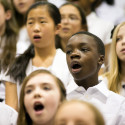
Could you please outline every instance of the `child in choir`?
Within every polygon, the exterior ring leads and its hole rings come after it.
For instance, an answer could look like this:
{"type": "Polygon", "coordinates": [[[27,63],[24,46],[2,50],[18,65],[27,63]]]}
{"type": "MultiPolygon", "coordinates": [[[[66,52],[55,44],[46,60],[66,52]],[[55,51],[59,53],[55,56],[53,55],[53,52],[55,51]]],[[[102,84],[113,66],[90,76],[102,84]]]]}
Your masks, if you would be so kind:
{"type": "Polygon", "coordinates": [[[101,39],[96,36],[95,35],[88,32],[79,32],[75,34],[69,39],[66,49],[66,56],[69,69],[71,73],[74,78],[75,82],[78,86],[76,89],[67,95],[67,99],[78,99],[87,101],[95,105],[103,115],[106,122],[106,125],[124,125],[125,123],[125,98],[113,92],[108,89],[106,84],[104,80],[100,81],[98,79],[98,73],[100,68],[104,61],[105,51],[104,45],[101,39]]]}
{"type": "Polygon", "coordinates": [[[112,36],[111,51],[110,58],[109,71],[103,75],[103,77],[109,89],[110,90],[121,95],[125,97],[125,22],[124,22],[120,24],[116,26],[116,27],[113,32],[112,36]]]}
{"type": "Polygon", "coordinates": [[[54,122],[54,125],[73,125],[77,124],[84,125],[105,125],[105,123],[102,115],[96,108],[96,107],[89,103],[84,101],[76,100],[72,100],[70,101],[64,101],[59,107],[56,114],[54,122]]]}
{"type": "Polygon", "coordinates": [[[9,0],[0,0],[0,18],[1,16],[0,23],[0,102],[4,101],[5,99],[5,87],[1,80],[2,79],[2,75],[12,63],[14,61],[16,54],[16,48],[18,33],[18,27],[16,21],[15,16],[13,12],[13,9],[11,5],[11,1],[10,3],[9,0]]]}
{"type": "Polygon", "coordinates": [[[20,86],[24,78],[33,71],[39,69],[45,69],[50,71],[59,78],[61,79],[64,84],[66,88],[71,81],[72,84],[73,79],[68,69],[68,67],[66,61],[66,56],[64,52],[60,49],[56,49],[55,46],[55,37],[58,33],[60,29],[61,25],[60,24],[61,20],[61,16],[57,7],[54,5],[50,3],[45,1],[41,1],[34,4],[30,7],[27,13],[26,18],[26,25],[29,36],[32,43],[32,45],[21,55],[17,57],[15,61],[10,68],[6,77],[6,73],[3,77],[3,81],[5,81],[6,85],[6,100],[7,104],[17,109],[18,105],[16,104],[18,103],[17,99],[19,96],[20,90],[20,86]],[[12,89],[11,85],[12,86],[14,87],[12,89]],[[17,98],[17,94],[18,92],[18,96],[17,98]]]}
{"type": "Polygon", "coordinates": [[[79,31],[87,31],[88,27],[87,29],[87,24],[86,17],[84,13],[81,8],[77,5],[72,3],[66,3],[64,4],[59,8],[61,16],[61,25],[62,25],[61,29],[59,33],[59,37],[60,39],[56,41],[56,47],[59,48],[61,48],[65,53],[66,45],[67,43],[69,38],[75,33],[79,31]]]}
{"type": "Polygon", "coordinates": [[[56,111],[63,100],[65,100],[66,92],[65,88],[63,84],[59,78],[58,78],[50,72],[46,70],[37,70],[33,72],[28,76],[24,79],[22,86],[20,98],[20,103],[19,114],[18,118],[17,125],[53,125],[54,118],[56,111]]]}

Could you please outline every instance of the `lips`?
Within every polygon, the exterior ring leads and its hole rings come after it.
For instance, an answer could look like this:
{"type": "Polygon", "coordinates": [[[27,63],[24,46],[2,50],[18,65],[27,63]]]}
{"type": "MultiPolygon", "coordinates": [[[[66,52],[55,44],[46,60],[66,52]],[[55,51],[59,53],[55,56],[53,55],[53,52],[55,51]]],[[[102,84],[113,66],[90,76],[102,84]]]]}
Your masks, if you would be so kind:
{"type": "Polygon", "coordinates": [[[76,62],[72,62],[71,65],[71,69],[72,73],[74,73],[75,74],[80,72],[82,67],[80,63],[75,61],[76,62]]]}
{"type": "Polygon", "coordinates": [[[41,40],[41,36],[39,35],[34,35],[33,39],[35,39],[33,40],[37,42],[41,40]]]}
{"type": "Polygon", "coordinates": [[[25,6],[25,3],[20,3],[17,5],[21,8],[25,6]]]}
{"type": "Polygon", "coordinates": [[[62,28],[62,31],[65,32],[69,32],[70,29],[68,28],[62,28]]]}
{"type": "Polygon", "coordinates": [[[125,52],[125,48],[124,47],[121,51],[121,52],[125,52]]]}

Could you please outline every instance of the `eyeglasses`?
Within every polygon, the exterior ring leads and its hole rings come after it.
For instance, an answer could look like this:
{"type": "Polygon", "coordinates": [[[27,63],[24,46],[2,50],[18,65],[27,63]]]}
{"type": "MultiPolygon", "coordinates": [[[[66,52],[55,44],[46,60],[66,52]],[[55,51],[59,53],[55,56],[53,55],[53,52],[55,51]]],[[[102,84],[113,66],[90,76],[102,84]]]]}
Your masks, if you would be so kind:
{"type": "Polygon", "coordinates": [[[66,16],[62,16],[61,19],[62,22],[67,21],[73,22],[78,21],[81,19],[77,17],[78,16],[72,15],[67,17],[66,16]]]}

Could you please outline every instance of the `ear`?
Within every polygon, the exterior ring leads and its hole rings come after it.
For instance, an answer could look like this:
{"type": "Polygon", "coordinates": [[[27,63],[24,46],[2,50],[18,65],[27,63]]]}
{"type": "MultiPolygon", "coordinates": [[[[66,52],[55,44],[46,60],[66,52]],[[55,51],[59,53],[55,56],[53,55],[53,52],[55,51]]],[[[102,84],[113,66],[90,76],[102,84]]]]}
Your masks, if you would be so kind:
{"type": "Polygon", "coordinates": [[[59,34],[61,28],[61,24],[59,24],[56,26],[55,33],[56,35],[59,34]]]}
{"type": "Polygon", "coordinates": [[[100,55],[98,62],[99,65],[101,66],[104,62],[104,55],[100,55]]]}
{"type": "Polygon", "coordinates": [[[12,16],[12,11],[11,10],[7,10],[6,13],[6,20],[9,20],[12,16]]]}

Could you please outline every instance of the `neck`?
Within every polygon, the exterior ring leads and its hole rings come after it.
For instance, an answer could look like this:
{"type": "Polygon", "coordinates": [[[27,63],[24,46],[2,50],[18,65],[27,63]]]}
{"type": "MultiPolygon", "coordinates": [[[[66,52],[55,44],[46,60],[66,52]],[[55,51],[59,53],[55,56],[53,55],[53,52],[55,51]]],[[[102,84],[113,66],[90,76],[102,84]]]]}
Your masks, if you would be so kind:
{"type": "Polygon", "coordinates": [[[50,47],[43,49],[45,48],[40,49],[42,48],[35,48],[35,56],[32,61],[34,62],[32,62],[34,66],[39,67],[49,67],[52,63],[56,53],[56,50],[55,45],[54,47],[50,47]]]}
{"type": "Polygon", "coordinates": [[[65,39],[61,39],[61,45],[64,52],[66,52],[66,46],[69,38],[63,38],[65,39]]]}
{"type": "Polygon", "coordinates": [[[75,81],[78,86],[81,86],[85,88],[86,90],[90,87],[92,87],[98,84],[98,74],[95,75],[91,77],[86,78],[81,80],[75,80],[75,81]]]}

